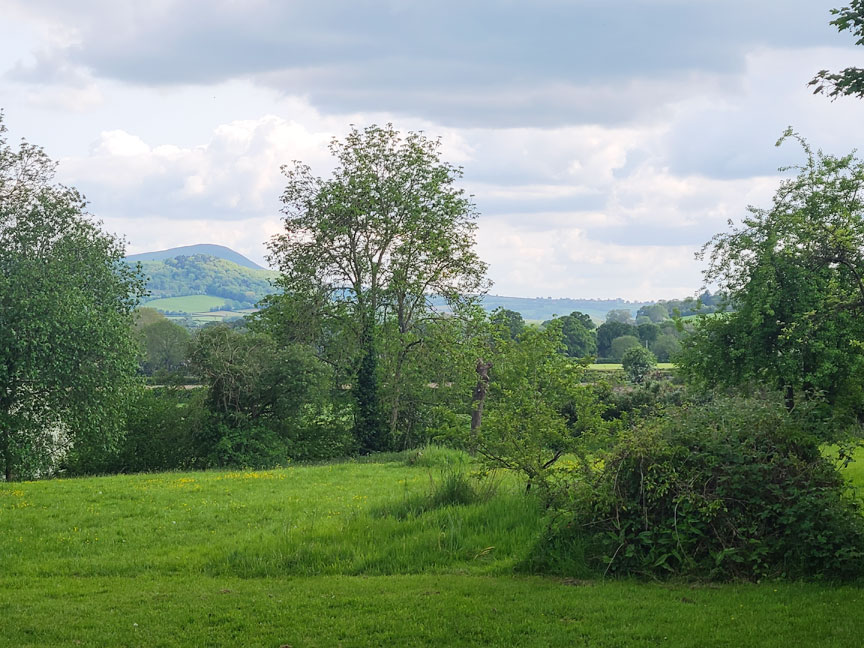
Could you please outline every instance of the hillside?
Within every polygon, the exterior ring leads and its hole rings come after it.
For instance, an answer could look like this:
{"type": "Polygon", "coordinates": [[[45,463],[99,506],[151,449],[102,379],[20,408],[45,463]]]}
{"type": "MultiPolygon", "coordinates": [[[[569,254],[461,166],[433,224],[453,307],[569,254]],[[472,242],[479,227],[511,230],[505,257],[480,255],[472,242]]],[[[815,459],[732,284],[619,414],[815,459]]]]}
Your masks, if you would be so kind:
{"type": "MultiPolygon", "coordinates": [[[[144,273],[148,278],[148,289],[150,293],[147,304],[165,311],[175,310],[165,305],[154,304],[154,300],[194,296],[208,296],[216,299],[209,307],[214,308],[224,304],[228,309],[251,308],[267,294],[273,291],[270,280],[276,276],[274,272],[243,267],[229,260],[201,254],[157,260],[140,261],[144,273]]],[[[181,312],[191,312],[181,309],[177,309],[181,312]]]]}
{"type": "Polygon", "coordinates": [[[260,266],[239,253],[224,246],[209,244],[196,244],[198,245],[183,246],[159,251],[149,252],[127,256],[126,260],[131,262],[158,261],[184,256],[190,257],[199,255],[203,255],[232,262],[243,267],[255,270],[265,270],[260,266]]]}

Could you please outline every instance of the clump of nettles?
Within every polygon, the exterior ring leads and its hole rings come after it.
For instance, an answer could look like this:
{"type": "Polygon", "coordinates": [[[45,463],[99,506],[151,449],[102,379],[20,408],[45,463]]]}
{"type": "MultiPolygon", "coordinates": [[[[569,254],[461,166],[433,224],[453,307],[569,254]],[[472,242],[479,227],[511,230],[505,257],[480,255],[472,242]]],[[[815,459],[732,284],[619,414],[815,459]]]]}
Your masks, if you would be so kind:
{"type": "Polygon", "coordinates": [[[842,579],[861,576],[864,571],[864,522],[860,506],[835,465],[821,454],[817,436],[808,431],[800,416],[791,416],[780,403],[761,399],[722,399],[706,406],[674,408],[621,437],[589,481],[579,487],[564,522],[553,528],[538,551],[572,545],[593,570],[608,574],[673,575],[713,579],[757,579],[769,577],[842,579]]]}

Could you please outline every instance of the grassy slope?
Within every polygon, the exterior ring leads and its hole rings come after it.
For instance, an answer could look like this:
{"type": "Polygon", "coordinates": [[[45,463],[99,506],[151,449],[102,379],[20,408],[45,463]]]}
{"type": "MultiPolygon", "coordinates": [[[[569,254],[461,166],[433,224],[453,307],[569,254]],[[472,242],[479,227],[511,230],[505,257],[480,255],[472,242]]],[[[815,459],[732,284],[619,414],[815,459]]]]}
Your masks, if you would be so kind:
{"type": "Polygon", "coordinates": [[[172,311],[190,313],[208,312],[211,308],[220,307],[228,304],[232,301],[221,297],[217,297],[206,295],[188,295],[188,296],[164,298],[149,301],[144,305],[149,308],[152,308],[164,311],[172,311]]]}
{"type": "Polygon", "coordinates": [[[396,515],[431,482],[429,469],[396,462],[375,464],[349,463],[268,471],[140,475],[0,485],[0,646],[194,646],[537,645],[838,646],[858,646],[864,623],[859,613],[864,601],[860,587],[804,584],[773,584],[712,587],[625,582],[587,582],[513,575],[513,569],[543,525],[539,512],[519,492],[502,484],[499,496],[484,504],[440,509],[417,516],[396,515]]]}

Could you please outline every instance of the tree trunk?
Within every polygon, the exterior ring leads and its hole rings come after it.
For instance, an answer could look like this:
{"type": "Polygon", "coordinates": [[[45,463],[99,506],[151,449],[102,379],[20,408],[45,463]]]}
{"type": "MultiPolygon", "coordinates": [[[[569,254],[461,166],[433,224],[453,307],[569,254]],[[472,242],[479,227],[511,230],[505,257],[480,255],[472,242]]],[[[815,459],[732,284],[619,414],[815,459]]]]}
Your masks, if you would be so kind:
{"type": "Polygon", "coordinates": [[[6,482],[10,482],[13,480],[12,469],[12,460],[11,443],[9,438],[10,432],[6,430],[0,432],[0,443],[2,443],[2,451],[4,466],[4,476],[6,482]]]}
{"type": "Polygon", "coordinates": [[[471,433],[471,453],[475,453],[477,431],[482,423],[482,418],[489,380],[489,371],[492,367],[492,363],[478,359],[477,364],[475,369],[478,375],[478,380],[473,393],[472,402],[471,433]]]}
{"type": "Polygon", "coordinates": [[[791,412],[794,408],[795,404],[795,391],[793,386],[787,384],[785,391],[784,399],[787,410],[791,412]]]}
{"type": "Polygon", "coordinates": [[[356,384],[357,414],[357,419],[355,427],[355,436],[359,443],[361,452],[366,453],[387,450],[386,428],[382,422],[377,375],[377,357],[373,332],[367,328],[363,335],[362,343],[364,351],[358,372],[356,384]]]}

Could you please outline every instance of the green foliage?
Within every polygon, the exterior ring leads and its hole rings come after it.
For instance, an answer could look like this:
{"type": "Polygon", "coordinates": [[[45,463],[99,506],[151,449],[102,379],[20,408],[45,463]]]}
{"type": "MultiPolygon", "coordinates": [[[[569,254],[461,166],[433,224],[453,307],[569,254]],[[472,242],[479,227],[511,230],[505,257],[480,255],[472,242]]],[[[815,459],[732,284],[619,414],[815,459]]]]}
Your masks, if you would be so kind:
{"type": "Polygon", "coordinates": [[[163,387],[152,389],[142,387],[128,399],[124,433],[115,450],[109,454],[87,456],[67,467],[70,474],[151,472],[171,470],[188,469],[201,466],[197,451],[197,440],[201,435],[207,420],[207,414],[203,404],[204,390],[163,387]]]}
{"type": "Polygon", "coordinates": [[[810,429],[774,399],[721,399],[704,406],[673,409],[627,433],[603,459],[591,480],[577,489],[573,523],[590,547],[586,550],[607,573],[655,575],[685,574],[692,577],[722,579],[757,579],[769,576],[844,578],[861,576],[864,556],[864,523],[859,504],[848,496],[846,483],[833,465],[821,455],[810,429]]]}
{"type": "Polygon", "coordinates": [[[632,315],[632,311],[629,309],[612,309],[606,313],[606,322],[617,322],[633,326],[634,322],[632,315]]]}
{"type": "MultiPolygon", "coordinates": [[[[859,98],[864,97],[864,68],[850,67],[836,73],[826,70],[822,70],[807,84],[814,87],[814,94],[826,93],[832,100],[842,96],[855,96],[859,98]]],[[[857,38],[856,45],[864,45],[864,0],[850,0],[848,5],[838,9],[832,9],[831,12],[836,18],[829,23],[836,27],[839,32],[849,31],[857,38]]]]}
{"type": "Polygon", "coordinates": [[[492,359],[489,390],[483,420],[476,437],[466,441],[491,465],[515,470],[525,477],[530,484],[537,484],[545,496],[552,498],[555,484],[560,475],[556,463],[565,454],[578,453],[583,446],[583,437],[597,432],[602,426],[600,415],[601,408],[590,386],[580,383],[585,367],[559,354],[561,343],[560,324],[554,323],[543,330],[527,329],[518,342],[501,340],[492,359]]]}
{"type": "Polygon", "coordinates": [[[521,314],[512,310],[499,308],[492,311],[489,316],[490,322],[493,326],[501,327],[507,331],[511,339],[517,339],[525,327],[525,322],[521,314]]]}
{"type": "Polygon", "coordinates": [[[325,366],[318,362],[311,349],[298,344],[281,347],[267,334],[217,325],[202,329],[195,337],[190,353],[190,363],[207,387],[206,404],[212,416],[197,442],[197,452],[206,466],[263,466],[284,464],[290,459],[320,459],[347,455],[356,449],[348,432],[351,417],[340,404],[339,395],[331,395],[332,376],[325,366]]]}
{"type": "Polygon", "coordinates": [[[669,318],[669,311],[666,305],[662,302],[643,306],[637,311],[637,318],[642,317],[646,317],[653,323],[657,323],[669,318]]]}
{"type": "Polygon", "coordinates": [[[141,366],[146,375],[152,375],[157,372],[176,372],[185,362],[187,350],[191,337],[187,329],[164,318],[163,320],[147,325],[140,329],[140,334],[143,338],[145,355],[141,366]]]}
{"type": "Polygon", "coordinates": [[[651,322],[646,322],[638,325],[637,327],[639,340],[644,344],[649,345],[655,342],[660,334],[660,327],[651,322]]]}
{"type": "Polygon", "coordinates": [[[622,365],[630,380],[635,383],[641,384],[647,375],[657,365],[657,360],[653,353],[647,349],[641,346],[628,348],[622,356],[622,365]]]}
{"type": "Polygon", "coordinates": [[[598,357],[607,358],[611,356],[612,350],[612,341],[619,337],[631,335],[638,336],[638,329],[632,325],[616,321],[608,321],[596,328],[596,340],[598,357]]]}
{"type": "Polygon", "coordinates": [[[688,297],[683,299],[661,300],[655,303],[641,307],[637,312],[637,318],[646,317],[652,323],[658,324],[674,317],[686,317],[698,314],[707,314],[715,312],[719,308],[723,308],[727,301],[720,292],[713,294],[706,290],[698,298],[688,297]]]}
{"type": "Polygon", "coordinates": [[[667,333],[659,335],[655,341],[650,346],[651,351],[655,354],[658,362],[670,362],[681,349],[681,343],[678,337],[667,333]]]}
{"type": "Polygon", "coordinates": [[[839,157],[814,152],[790,130],[783,137],[799,139],[807,156],[796,177],[783,181],[770,209],[750,208],[750,214],[732,232],[717,234],[702,250],[709,263],[705,281],[719,284],[736,311],[699,320],[696,332],[685,340],[680,362],[684,373],[691,381],[704,386],[766,384],[785,393],[790,408],[800,396],[823,396],[833,405],[840,423],[854,423],[864,411],[864,394],[859,387],[864,381],[864,348],[858,341],[864,338],[864,181],[864,162],[851,155],[839,157]]]}
{"type": "MultiPolygon", "coordinates": [[[[204,254],[194,254],[189,256],[183,255],[168,259],[140,262],[142,269],[147,276],[147,288],[153,299],[172,298],[186,296],[205,295],[233,301],[240,308],[252,307],[272,291],[271,281],[277,275],[270,271],[247,268],[227,260],[204,254]]],[[[159,307],[163,310],[178,310],[167,307],[159,307]]]]}
{"type": "Polygon", "coordinates": [[[282,272],[277,283],[283,294],[270,297],[259,321],[281,340],[303,340],[317,349],[320,360],[333,367],[355,398],[356,439],[364,452],[390,449],[400,440],[411,438],[416,420],[408,401],[420,406],[419,390],[431,381],[420,374],[426,342],[441,314],[432,305],[433,295],[445,301],[450,311],[457,313],[485,291],[485,268],[474,251],[477,212],[466,193],[456,186],[461,170],[441,160],[440,142],[415,132],[403,136],[391,126],[352,129],[344,140],[332,140],[330,149],[337,163],[330,179],[314,178],[309,167],[299,163],[284,169],[288,184],[282,196],[285,231],[270,242],[271,259],[282,272]]]}
{"type": "Polygon", "coordinates": [[[638,337],[634,335],[623,335],[612,340],[608,357],[616,362],[623,362],[624,356],[628,350],[635,348],[640,348],[641,344],[638,337]]]}
{"type": "Polygon", "coordinates": [[[594,324],[586,314],[576,311],[569,315],[544,322],[544,326],[549,325],[553,320],[560,323],[563,344],[566,355],[576,358],[583,358],[596,355],[597,347],[595,336],[593,332],[594,324]]]}
{"type": "Polygon", "coordinates": [[[0,114],[0,462],[6,480],[47,474],[65,455],[74,461],[90,453],[110,453],[122,431],[123,401],[133,384],[139,351],[132,334],[132,312],[143,293],[143,282],[136,269],[123,263],[123,243],[102,231],[99,223],[86,214],[84,198],[73,189],[51,184],[55,166],[40,148],[23,142],[17,150],[8,146],[0,114]]]}

